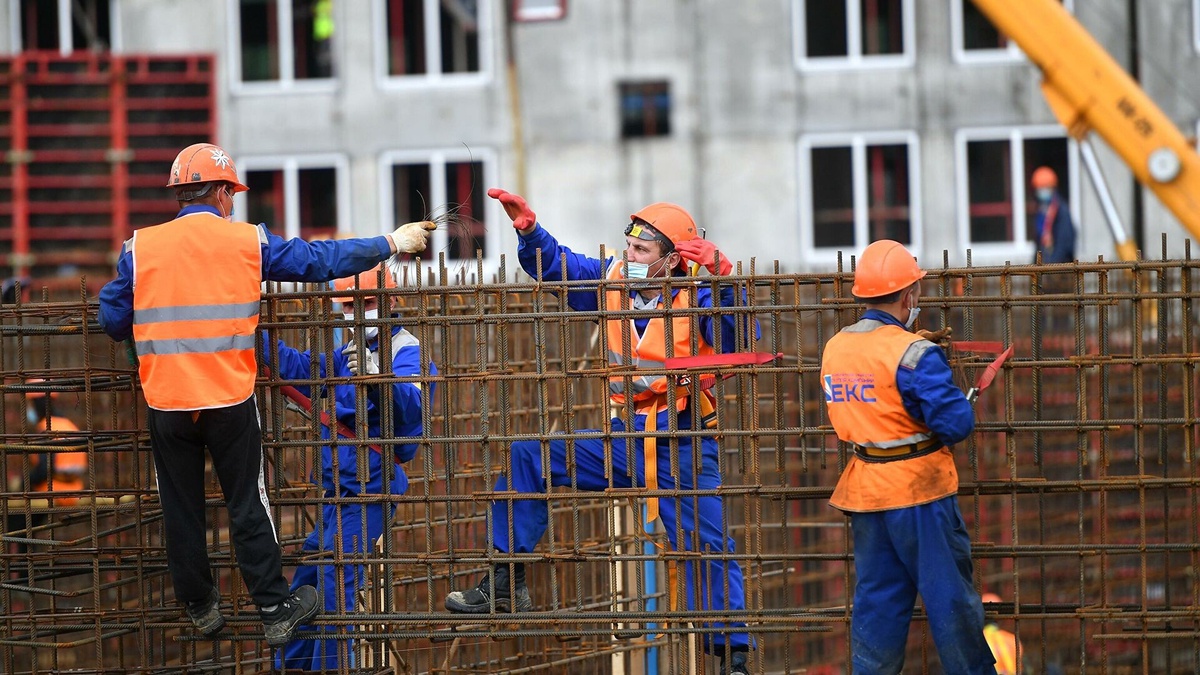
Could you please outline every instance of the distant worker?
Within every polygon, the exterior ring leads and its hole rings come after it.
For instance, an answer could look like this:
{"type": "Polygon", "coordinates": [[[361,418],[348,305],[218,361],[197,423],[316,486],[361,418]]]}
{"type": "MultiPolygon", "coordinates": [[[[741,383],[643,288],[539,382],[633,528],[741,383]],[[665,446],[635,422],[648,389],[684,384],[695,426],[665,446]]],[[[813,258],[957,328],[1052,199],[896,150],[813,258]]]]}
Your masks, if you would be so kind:
{"type": "MultiPolygon", "coordinates": [[[[333,387],[336,421],[355,433],[361,427],[356,417],[357,388],[366,388],[366,427],[370,439],[382,436],[381,419],[391,418],[390,437],[411,439],[393,448],[397,462],[411,461],[419,448],[414,440],[422,435],[423,394],[421,382],[392,382],[390,416],[383,414],[382,384],[340,384],[333,387]]],[[[407,491],[408,480],[402,468],[384,460],[381,450],[352,445],[323,446],[322,451],[321,478],[325,499],[354,498],[369,495],[401,495],[407,491]],[[366,474],[359,474],[360,453],[365,455],[366,474]]],[[[397,324],[390,329],[390,367],[382,368],[378,326],[368,326],[333,354],[332,369],[328,368],[325,354],[317,353],[321,378],[385,374],[408,378],[421,375],[421,346],[415,335],[397,324]],[[365,360],[360,364],[359,346],[365,348],[365,360]]],[[[385,530],[384,500],[365,503],[325,503],[322,516],[304,543],[303,551],[306,556],[318,551],[334,552],[340,536],[342,553],[359,556],[369,552],[385,530]]],[[[322,596],[326,612],[349,613],[356,611],[356,595],[365,582],[364,564],[299,565],[292,582],[293,592],[305,585],[314,585],[322,596]]],[[[339,669],[338,640],[331,639],[296,639],[286,645],[276,665],[283,670],[322,671],[339,669]]],[[[270,345],[264,342],[264,361],[281,379],[309,379],[311,351],[301,352],[278,341],[278,365],[271,365],[270,345]]],[[[335,280],[337,291],[378,290],[378,267],[359,276],[335,280]]],[[[380,312],[378,296],[363,295],[362,318],[371,322],[393,314],[386,308],[380,312]]],[[[355,320],[353,295],[336,297],[347,320],[355,320]]],[[[316,397],[308,385],[295,385],[303,395],[318,398],[329,394],[319,390],[316,397]]],[[[385,289],[397,286],[385,266],[385,289]]],[[[322,439],[329,440],[332,436],[328,423],[322,425],[322,439]]],[[[346,642],[353,669],[353,641],[346,642]]],[[[437,369],[431,362],[428,373],[435,376],[437,369]]],[[[388,515],[394,512],[395,504],[388,504],[388,515]]],[[[433,397],[432,383],[425,394],[433,397]]]]}
{"type": "MultiPolygon", "coordinates": [[[[653,432],[670,428],[673,405],[679,430],[691,429],[695,405],[702,419],[715,421],[713,395],[704,389],[694,401],[691,388],[673,387],[664,375],[634,375],[632,379],[633,418],[626,420],[626,376],[612,376],[609,387],[613,413],[611,440],[577,438],[568,452],[568,440],[518,441],[511,445],[511,474],[498,480],[495,490],[529,494],[547,494],[548,484],[590,491],[637,487],[667,490],[713,490],[721,486],[719,442],[713,435],[677,437],[679,461],[675,465],[666,436],[636,437],[628,449],[622,432],[653,432]],[[628,466],[630,451],[636,465],[628,466]]],[[[602,260],[571,252],[540,226],[522,197],[493,187],[487,195],[500,201],[519,235],[518,260],[528,274],[537,277],[537,253],[540,249],[543,281],[653,279],[687,276],[686,262],[698,263],[715,275],[728,275],[733,266],[714,244],[698,237],[695,222],[683,208],[669,203],[654,203],[633,214],[625,230],[627,264],[619,255],[602,260]]],[[[677,314],[669,329],[663,317],[662,285],[654,283],[641,288],[617,285],[605,291],[609,311],[627,307],[645,311],[645,318],[615,318],[606,322],[610,365],[619,370],[634,366],[660,369],[666,357],[724,353],[748,346],[758,335],[758,327],[732,314],[721,315],[721,345],[714,344],[716,322],[711,314],[677,314]],[[633,353],[621,353],[621,345],[633,341],[633,353]],[[740,333],[747,339],[740,346],[735,336],[740,333]]],[[[711,553],[714,557],[687,565],[686,592],[689,609],[699,597],[704,610],[737,612],[745,609],[743,577],[738,562],[722,557],[734,553],[734,541],[725,534],[726,517],[720,495],[647,500],[648,520],[660,519],[673,548],[711,553]]],[[[496,611],[528,611],[533,608],[523,563],[499,563],[472,589],[449,593],[445,608],[458,613],[489,613],[494,603],[496,611]]],[[[491,515],[495,549],[507,553],[531,553],[547,529],[550,503],[544,499],[491,502],[491,515]]],[[[746,673],[750,642],[746,632],[706,632],[705,627],[726,628],[714,622],[701,628],[705,650],[723,659],[725,675],[746,673]]],[[[696,307],[735,306],[735,287],[721,283],[718,299],[706,282],[691,289],[678,285],[672,289],[671,308],[684,309],[694,300],[696,307]]],[[[599,308],[596,288],[581,287],[567,292],[567,305],[577,311],[596,312],[599,308]]],[[[598,434],[602,432],[585,430],[579,434],[598,434]]]]}
{"type": "Polygon", "coordinates": [[[214,636],[225,624],[206,546],[204,452],[207,447],[226,502],[236,557],[250,595],[259,607],[267,644],[278,648],[291,640],[297,626],[311,620],[318,608],[317,591],[309,585],[290,593],[281,568],[281,552],[266,496],[260,425],[254,395],[256,372],[255,344],[262,281],[325,281],[365,271],[397,252],[423,251],[434,223],[409,223],[384,236],[336,241],[283,240],[260,225],[232,221],[233,194],[249,189],[240,182],[232,159],[218,146],[202,142],[181,150],[171,167],[167,187],[173,188],[181,209],[173,221],[136,231],[125,243],[117,264],[117,277],[100,290],[99,322],[113,340],[134,339],[142,388],[149,407],[147,420],[163,512],[168,564],[177,597],[201,635],[214,636]]]}
{"type": "Polygon", "coordinates": [[[993,658],[983,635],[983,610],[973,586],[969,538],[957,503],[958,477],[950,446],[967,438],[974,430],[974,414],[965,394],[954,384],[946,356],[938,345],[910,332],[919,312],[920,281],[925,275],[909,252],[898,242],[880,239],[866,248],[858,261],[851,293],[868,307],[858,322],[841,330],[827,343],[822,358],[821,376],[829,419],[839,439],[854,450],[836,486],[829,504],[850,515],[857,578],[851,615],[853,673],[900,673],[904,665],[905,647],[916,596],[920,592],[945,673],[994,674],[993,658]]]}
{"type": "MultiPolygon", "coordinates": [[[[1024,652],[1019,642],[1014,634],[999,627],[995,621],[985,621],[984,635],[996,661],[995,668],[997,675],[1016,675],[1018,671],[1018,663],[1022,660],[1024,652]]],[[[981,598],[982,603],[1001,603],[1001,598],[993,593],[984,593],[981,598]]]]}
{"type": "Polygon", "coordinates": [[[1046,264],[1071,262],[1075,260],[1075,249],[1076,233],[1072,221],[1068,204],[1057,190],[1058,178],[1055,172],[1047,166],[1037,167],[1032,176],[1031,183],[1034,190],[1038,206],[1035,221],[1035,230],[1037,237],[1037,253],[1041,255],[1041,263],[1046,264]]]}

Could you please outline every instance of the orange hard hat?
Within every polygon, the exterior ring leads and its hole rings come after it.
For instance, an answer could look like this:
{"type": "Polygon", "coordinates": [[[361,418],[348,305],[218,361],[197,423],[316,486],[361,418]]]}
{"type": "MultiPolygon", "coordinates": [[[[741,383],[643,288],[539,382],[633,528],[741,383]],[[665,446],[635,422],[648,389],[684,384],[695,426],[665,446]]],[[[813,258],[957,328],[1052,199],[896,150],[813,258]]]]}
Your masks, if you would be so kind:
{"type": "Polygon", "coordinates": [[[697,235],[697,228],[693,219],[687,211],[678,205],[671,203],[659,202],[644,207],[637,212],[631,215],[631,219],[644,221],[668,239],[673,244],[695,239],[697,235]]]}
{"type": "Polygon", "coordinates": [[[172,165],[167,187],[174,187],[219,181],[231,183],[234,187],[234,192],[248,191],[248,187],[240,183],[233,160],[222,148],[210,143],[198,143],[187,147],[178,154],[172,165]]]}
{"type": "MultiPolygon", "coordinates": [[[[334,280],[333,285],[334,290],[344,292],[356,290],[372,290],[380,288],[378,282],[379,270],[384,269],[384,288],[396,288],[397,284],[393,275],[390,271],[383,267],[382,263],[368,271],[360,273],[357,277],[359,283],[355,283],[355,276],[341,278],[334,280]]],[[[334,296],[333,301],[346,303],[353,302],[354,296],[348,295],[344,296],[334,296]]]]}
{"type": "Polygon", "coordinates": [[[852,294],[859,298],[874,298],[884,296],[905,289],[925,276],[926,272],[920,269],[911,253],[899,242],[883,239],[870,244],[861,255],[856,266],[852,294]]]}
{"type": "Polygon", "coordinates": [[[1053,169],[1045,166],[1041,166],[1034,171],[1031,178],[1031,184],[1035,189],[1050,188],[1057,187],[1058,183],[1057,176],[1053,169]]]}
{"type": "Polygon", "coordinates": [[[996,594],[991,592],[982,594],[981,599],[982,603],[999,603],[1003,600],[996,594]]]}

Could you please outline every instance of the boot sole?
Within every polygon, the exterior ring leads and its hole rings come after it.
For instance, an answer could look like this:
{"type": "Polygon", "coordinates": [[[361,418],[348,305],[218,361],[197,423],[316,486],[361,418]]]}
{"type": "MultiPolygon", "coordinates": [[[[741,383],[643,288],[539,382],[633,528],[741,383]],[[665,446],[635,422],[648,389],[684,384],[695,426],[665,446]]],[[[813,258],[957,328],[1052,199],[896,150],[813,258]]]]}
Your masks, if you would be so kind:
{"type": "Polygon", "coordinates": [[[200,631],[200,633],[203,637],[208,638],[215,636],[223,630],[226,624],[226,619],[222,616],[215,625],[206,629],[200,631]]]}
{"type": "Polygon", "coordinates": [[[318,602],[313,605],[311,609],[297,619],[289,631],[283,637],[272,640],[266,639],[267,644],[271,647],[276,648],[283,647],[294,639],[296,631],[300,626],[305,625],[318,613],[320,606],[319,598],[318,602]]]}

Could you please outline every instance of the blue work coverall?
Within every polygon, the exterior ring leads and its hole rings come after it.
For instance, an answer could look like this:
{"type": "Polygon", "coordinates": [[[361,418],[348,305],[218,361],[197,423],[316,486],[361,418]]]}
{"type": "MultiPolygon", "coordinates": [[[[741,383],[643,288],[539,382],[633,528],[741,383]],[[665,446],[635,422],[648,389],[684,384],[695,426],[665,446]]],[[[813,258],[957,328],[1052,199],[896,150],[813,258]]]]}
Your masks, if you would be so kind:
{"type": "Polygon", "coordinates": [[[1035,218],[1035,231],[1037,235],[1037,250],[1041,255],[1043,264],[1072,262],[1076,259],[1075,252],[1076,232],[1071,218],[1069,206],[1059,193],[1055,192],[1050,201],[1045,206],[1040,205],[1035,218]],[[1046,217],[1051,205],[1055,205],[1054,220],[1050,223],[1046,223],[1046,217]],[[1051,228],[1050,234],[1051,246],[1047,247],[1043,242],[1047,225],[1051,228]]]}
{"type": "MultiPolygon", "coordinates": [[[[720,496],[707,496],[696,498],[660,498],[660,518],[674,549],[693,550],[693,532],[697,533],[701,552],[734,553],[734,542],[723,530],[723,505],[720,496]],[[683,532],[682,542],[676,538],[677,523],[683,532]]],[[[542,280],[602,280],[610,262],[573,253],[539,225],[529,234],[519,238],[518,259],[526,273],[537,277],[537,249],[541,249],[542,280]],[[563,255],[566,259],[566,274],[560,267],[563,255]]],[[[705,609],[738,611],[745,608],[743,576],[737,561],[714,559],[686,566],[687,607],[694,609],[699,596],[705,609]],[[730,597],[724,597],[727,579],[730,597]]],[[[547,530],[549,510],[546,500],[513,500],[511,515],[508,501],[493,501],[491,512],[496,549],[507,552],[531,552],[547,530]]],[[[678,466],[685,467],[679,476],[672,476],[668,440],[658,439],[658,489],[715,489],[721,485],[718,441],[709,435],[700,439],[700,473],[693,476],[693,438],[678,439],[678,466]]],[[[611,485],[606,476],[604,441],[597,439],[577,439],[574,443],[574,483],[566,465],[566,440],[549,440],[550,483],[554,486],[573,486],[586,491],[604,491],[611,485]]],[[[542,494],[547,492],[542,459],[542,444],[538,441],[517,441],[511,447],[512,475],[498,479],[495,490],[542,494]]],[[[626,438],[611,438],[611,484],[615,488],[645,487],[643,439],[632,439],[635,467],[629,467],[626,438]]],[[[704,633],[705,648],[711,653],[722,654],[725,646],[747,649],[749,642],[746,632],[704,633]]],[[[598,311],[596,289],[579,288],[567,292],[567,303],[575,311],[598,311]]],[[[722,343],[716,352],[733,352],[736,348],[737,316],[722,316],[722,343]]],[[[710,287],[705,283],[697,288],[696,306],[714,307],[710,287]]],[[[711,344],[714,339],[712,317],[699,317],[699,334],[711,344]]],[[[690,429],[693,416],[690,406],[677,414],[678,429],[690,429]]],[[[721,287],[720,306],[734,307],[734,288],[727,285],[721,287]]],[[[670,410],[659,412],[656,429],[670,429],[670,410]]],[[[632,431],[645,431],[645,415],[637,414],[633,420],[632,431]]],[[[614,417],[611,428],[616,434],[627,430],[625,421],[614,417]]],[[[640,335],[648,320],[634,321],[640,335]]],[[[719,630],[725,628],[723,623],[705,624],[719,630]]],[[[755,340],[761,335],[754,323],[755,340]]]]}
{"type": "MultiPolygon", "coordinates": [[[[306,556],[317,551],[334,552],[337,536],[341,537],[343,553],[358,555],[369,552],[384,530],[386,520],[383,503],[328,503],[323,506],[321,517],[304,543],[303,550],[306,556]],[[367,528],[363,531],[363,512],[367,528]]],[[[326,499],[364,495],[398,495],[406,493],[409,481],[402,467],[392,464],[392,479],[384,485],[384,458],[380,453],[365,449],[368,471],[365,477],[358,474],[359,458],[355,446],[336,446],[336,470],[334,448],[326,444],[322,449],[322,485],[326,499]]],[[[292,584],[292,591],[305,584],[315,586],[324,598],[324,610],[329,613],[353,613],[356,607],[355,596],[364,584],[364,565],[347,563],[339,566],[330,564],[298,566],[292,584]],[[339,594],[339,567],[342,586],[345,595],[339,594]]],[[[282,651],[282,669],[335,670],[339,667],[337,639],[297,640],[287,644],[282,651]]],[[[394,438],[419,438],[422,434],[422,385],[414,382],[392,383],[394,438]]],[[[392,327],[393,359],[390,372],[402,377],[421,376],[421,349],[414,336],[399,327],[392,327]]],[[[310,352],[295,350],[280,340],[278,344],[278,365],[271,365],[269,349],[264,345],[264,361],[282,379],[307,379],[310,375],[310,352]]],[[[334,386],[337,419],[353,431],[359,429],[355,417],[356,385],[345,384],[334,386]]],[[[367,387],[367,426],[370,438],[380,438],[380,389],[376,384],[367,387]]],[[[347,365],[347,355],[339,348],[333,352],[333,372],[326,368],[326,354],[318,354],[320,377],[347,377],[352,375],[347,365]]],[[[402,462],[410,461],[419,449],[416,442],[394,445],[395,456],[402,462]]],[[[311,387],[297,384],[296,389],[310,397],[311,387]]],[[[322,438],[329,441],[330,429],[322,424],[322,438]]],[[[371,352],[378,352],[378,339],[367,345],[371,352]]],[[[353,668],[353,642],[348,640],[347,644],[353,668]]],[[[435,375],[438,369],[430,362],[429,375],[435,375]]],[[[394,513],[394,505],[388,505],[387,517],[394,513]]],[[[424,385],[433,396],[433,383],[424,385]]],[[[317,630],[311,626],[303,626],[300,630],[317,630]]]]}

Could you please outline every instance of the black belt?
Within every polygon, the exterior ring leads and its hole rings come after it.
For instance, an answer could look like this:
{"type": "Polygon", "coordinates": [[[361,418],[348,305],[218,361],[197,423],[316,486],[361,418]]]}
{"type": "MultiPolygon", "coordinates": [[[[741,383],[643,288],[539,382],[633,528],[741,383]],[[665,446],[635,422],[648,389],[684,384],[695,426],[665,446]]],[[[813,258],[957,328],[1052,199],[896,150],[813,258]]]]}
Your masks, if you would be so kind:
{"type": "Polygon", "coordinates": [[[944,444],[936,439],[889,448],[882,448],[868,447],[855,444],[852,446],[855,454],[859,459],[868,462],[879,463],[910,459],[930,454],[943,448],[944,444]]]}

